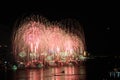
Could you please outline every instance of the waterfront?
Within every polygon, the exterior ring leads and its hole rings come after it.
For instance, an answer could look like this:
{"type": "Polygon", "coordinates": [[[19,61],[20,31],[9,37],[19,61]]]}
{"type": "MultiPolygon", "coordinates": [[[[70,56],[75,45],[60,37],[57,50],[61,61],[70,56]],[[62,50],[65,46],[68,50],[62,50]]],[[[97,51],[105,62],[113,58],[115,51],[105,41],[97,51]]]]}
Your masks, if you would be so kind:
{"type": "MultiPolygon", "coordinates": [[[[119,59],[113,58],[107,58],[109,57],[105,58],[91,59],[87,61],[86,62],[85,64],[81,64],[78,66],[72,66],[56,67],[50,67],[38,69],[25,69],[13,71],[13,70],[4,71],[0,71],[0,79],[3,80],[106,80],[104,79],[108,80],[112,80],[110,79],[110,75],[109,72],[113,70],[114,69],[119,67],[119,59]]],[[[114,80],[116,80],[115,78],[114,80]]]]}

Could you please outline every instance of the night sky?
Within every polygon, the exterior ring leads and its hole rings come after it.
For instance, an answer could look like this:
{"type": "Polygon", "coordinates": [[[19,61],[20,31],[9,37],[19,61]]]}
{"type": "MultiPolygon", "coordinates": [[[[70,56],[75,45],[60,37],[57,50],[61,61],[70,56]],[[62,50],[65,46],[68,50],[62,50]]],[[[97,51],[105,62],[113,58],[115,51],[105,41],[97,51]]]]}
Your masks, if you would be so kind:
{"type": "Polygon", "coordinates": [[[0,38],[0,44],[7,44],[9,47],[11,43],[11,38],[13,26],[15,21],[22,16],[28,14],[34,13],[38,13],[43,16],[49,19],[54,21],[63,19],[67,18],[71,18],[76,19],[80,22],[84,30],[86,43],[87,50],[90,54],[111,55],[111,54],[116,55],[120,54],[120,50],[119,43],[120,45],[119,33],[120,33],[119,29],[120,25],[119,22],[119,18],[120,14],[119,13],[118,6],[116,5],[109,4],[109,6],[106,2],[106,4],[96,4],[92,5],[92,4],[87,5],[89,4],[81,5],[80,7],[80,4],[76,6],[75,4],[67,4],[69,5],[63,4],[65,5],[60,4],[60,6],[57,4],[50,4],[47,6],[39,4],[30,4],[29,3],[22,5],[23,4],[17,5],[19,4],[14,5],[10,5],[5,7],[3,6],[0,7],[0,38]]]}

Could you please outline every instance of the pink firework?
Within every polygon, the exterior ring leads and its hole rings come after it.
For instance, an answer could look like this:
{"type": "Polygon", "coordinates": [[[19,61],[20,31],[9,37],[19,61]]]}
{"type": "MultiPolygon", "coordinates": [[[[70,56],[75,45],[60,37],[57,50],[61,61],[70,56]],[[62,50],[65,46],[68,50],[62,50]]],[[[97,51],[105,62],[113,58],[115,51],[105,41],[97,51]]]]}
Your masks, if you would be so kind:
{"type": "MultiPolygon", "coordinates": [[[[77,55],[83,54],[83,52],[85,49],[85,43],[83,38],[84,38],[83,32],[80,32],[73,29],[69,27],[68,23],[62,24],[61,22],[61,25],[55,24],[51,24],[53,23],[47,22],[48,21],[44,18],[45,19],[40,18],[42,17],[39,18],[31,17],[27,20],[22,20],[25,22],[21,22],[21,23],[18,28],[14,33],[13,38],[13,51],[15,55],[15,57],[17,61],[21,61],[25,63],[27,63],[34,60],[40,61],[42,58],[40,57],[44,56],[44,60],[48,59],[50,60],[54,60],[55,61],[58,57],[60,61],[62,58],[62,57],[66,57],[66,59],[68,59],[67,57],[77,55]],[[49,59],[48,57],[48,56],[52,58],[49,59]],[[65,29],[64,27],[65,25],[65,29]],[[54,58],[53,56],[54,54],[54,58]],[[55,57],[56,55],[56,58],[55,57]]],[[[71,26],[74,27],[74,25],[71,26]]],[[[79,26],[78,24],[77,26],[79,26]]]]}

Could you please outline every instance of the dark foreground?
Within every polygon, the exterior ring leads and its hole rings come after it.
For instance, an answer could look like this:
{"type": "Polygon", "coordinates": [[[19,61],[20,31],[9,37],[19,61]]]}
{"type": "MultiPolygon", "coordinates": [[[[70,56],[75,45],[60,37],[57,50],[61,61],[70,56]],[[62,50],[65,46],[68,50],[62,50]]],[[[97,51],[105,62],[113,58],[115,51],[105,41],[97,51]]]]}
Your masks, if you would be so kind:
{"type": "Polygon", "coordinates": [[[120,75],[119,70],[120,64],[119,66],[120,59],[115,57],[104,57],[106,58],[101,58],[91,59],[87,60],[84,64],[80,64],[79,66],[72,66],[56,67],[52,68],[48,67],[49,68],[33,69],[27,69],[12,71],[14,70],[0,70],[0,80],[120,80],[120,75]]]}

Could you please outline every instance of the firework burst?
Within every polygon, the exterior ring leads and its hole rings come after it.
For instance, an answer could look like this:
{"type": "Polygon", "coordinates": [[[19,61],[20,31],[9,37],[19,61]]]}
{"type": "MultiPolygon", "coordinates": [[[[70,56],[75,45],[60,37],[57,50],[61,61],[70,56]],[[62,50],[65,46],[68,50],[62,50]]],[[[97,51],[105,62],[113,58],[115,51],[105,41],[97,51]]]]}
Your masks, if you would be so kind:
{"type": "Polygon", "coordinates": [[[67,61],[67,59],[69,60],[73,55],[74,57],[77,55],[83,54],[83,52],[85,49],[85,43],[83,31],[80,25],[78,22],[73,20],[73,21],[69,19],[68,20],[64,20],[56,24],[51,22],[51,23],[46,19],[42,17],[34,16],[30,17],[28,17],[22,20],[16,27],[19,27],[14,31],[13,38],[13,52],[17,61],[20,61],[25,63],[29,63],[29,62],[34,60],[39,61],[41,61],[42,57],[43,56],[44,56],[44,60],[55,60],[53,61],[57,60],[61,61],[64,57],[67,61]],[[77,27],[79,28],[76,28],[77,27]]]}

